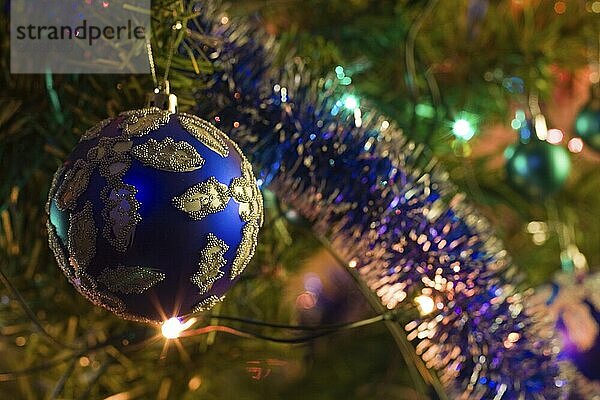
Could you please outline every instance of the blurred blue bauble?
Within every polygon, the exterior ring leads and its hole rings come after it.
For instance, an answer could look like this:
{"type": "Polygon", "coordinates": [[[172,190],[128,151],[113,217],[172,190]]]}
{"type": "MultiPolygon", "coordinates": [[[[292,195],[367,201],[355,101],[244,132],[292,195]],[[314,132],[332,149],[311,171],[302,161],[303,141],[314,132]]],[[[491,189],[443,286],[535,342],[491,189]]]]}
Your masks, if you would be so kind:
{"type": "Polygon", "coordinates": [[[554,330],[560,344],[560,350],[558,357],[562,370],[562,375],[570,384],[570,394],[569,399],[578,400],[597,400],[600,390],[600,274],[583,274],[581,269],[579,272],[564,272],[557,275],[550,289],[539,291],[539,299],[533,302],[538,304],[537,319],[543,332],[547,329],[554,330]]]}
{"type": "Polygon", "coordinates": [[[564,317],[559,318],[557,325],[557,329],[561,336],[562,348],[562,356],[570,361],[575,367],[578,372],[586,378],[592,381],[596,381],[600,383],[600,336],[597,330],[600,325],[600,311],[589,301],[585,301],[581,304],[587,308],[587,312],[583,317],[590,320],[585,324],[581,324],[579,328],[584,328],[591,323],[597,329],[578,329],[578,326],[570,327],[565,322],[564,317]],[[594,335],[590,338],[579,338],[583,335],[587,336],[594,335]],[[586,344],[584,346],[579,343],[581,342],[586,344]],[[575,337],[579,337],[578,341],[575,337]]]}
{"type": "Polygon", "coordinates": [[[223,133],[202,119],[187,114],[171,113],[155,107],[123,113],[113,120],[106,120],[86,132],[65,163],[57,171],[50,192],[47,206],[49,242],[60,267],[77,290],[95,304],[106,308],[123,318],[151,322],[160,322],[172,317],[209,309],[222,299],[244,269],[253,255],[263,216],[262,198],[250,165],[235,143],[223,133]]]}
{"type": "Polygon", "coordinates": [[[600,152],[600,100],[595,100],[586,105],[577,116],[575,123],[575,133],[581,137],[586,144],[595,150],[600,152]]]}
{"type": "Polygon", "coordinates": [[[563,187],[569,175],[571,165],[568,151],[560,146],[551,144],[533,137],[530,142],[526,144],[520,143],[513,148],[510,156],[507,161],[506,167],[507,175],[509,182],[514,188],[527,195],[534,198],[544,198],[554,193],[563,187]]]}

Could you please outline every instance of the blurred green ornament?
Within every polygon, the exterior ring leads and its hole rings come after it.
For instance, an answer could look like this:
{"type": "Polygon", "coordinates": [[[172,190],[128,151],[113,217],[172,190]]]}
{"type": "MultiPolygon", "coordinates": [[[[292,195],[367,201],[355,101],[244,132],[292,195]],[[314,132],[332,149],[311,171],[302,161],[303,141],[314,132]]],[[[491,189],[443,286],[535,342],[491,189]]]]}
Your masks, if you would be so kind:
{"type": "Polygon", "coordinates": [[[578,115],[575,122],[575,133],[582,138],[585,143],[596,151],[600,151],[600,99],[596,99],[587,104],[578,115]]]}
{"type": "Polygon", "coordinates": [[[533,137],[528,144],[519,143],[511,147],[511,151],[505,153],[507,157],[506,169],[509,183],[516,189],[531,197],[538,198],[544,198],[558,191],[565,183],[569,175],[571,165],[568,151],[560,146],[551,144],[533,137]]]}

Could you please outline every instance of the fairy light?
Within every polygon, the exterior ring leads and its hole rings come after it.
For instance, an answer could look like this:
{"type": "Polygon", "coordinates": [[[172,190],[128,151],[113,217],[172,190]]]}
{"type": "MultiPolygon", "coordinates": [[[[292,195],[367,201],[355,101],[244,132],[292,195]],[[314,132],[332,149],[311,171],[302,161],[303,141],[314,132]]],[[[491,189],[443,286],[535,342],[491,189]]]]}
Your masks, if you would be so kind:
{"type": "Polygon", "coordinates": [[[176,317],[172,317],[164,322],[161,326],[161,331],[163,336],[167,339],[175,339],[180,337],[181,333],[190,327],[196,320],[193,318],[184,323],[180,319],[176,317]]]}
{"type": "Polygon", "coordinates": [[[547,230],[547,225],[545,222],[539,221],[532,221],[528,223],[526,228],[529,233],[533,234],[539,232],[546,232],[547,230]]]}
{"type": "Polygon", "coordinates": [[[508,335],[507,339],[509,342],[514,343],[515,343],[520,340],[520,334],[516,332],[512,332],[508,335]]]}
{"type": "Polygon", "coordinates": [[[359,102],[357,97],[353,95],[346,95],[344,99],[343,104],[345,108],[352,111],[358,108],[359,106],[359,102]]]}
{"type": "Polygon", "coordinates": [[[305,291],[296,297],[296,303],[297,307],[302,309],[307,310],[311,309],[315,307],[317,303],[317,296],[313,293],[309,291],[305,291]]]}
{"type": "Polygon", "coordinates": [[[551,144],[557,144],[561,143],[564,137],[564,136],[563,132],[559,129],[549,129],[547,133],[546,141],[551,144]]]}
{"type": "Polygon", "coordinates": [[[460,139],[467,141],[471,139],[475,133],[475,129],[467,119],[462,118],[455,120],[452,126],[452,131],[455,136],[460,139]]]}
{"type": "Polygon", "coordinates": [[[431,313],[435,308],[435,303],[433,299],[429,296],[424,294],[416,297],[414,300],[418,307],[421,314],[422,316],[427,315],[431,313]]]}
{"type": "Polygon", "coordinates": [[[429,119],[434,117],[436,112],[435,108],[428,104],[422,103],[415,105],[415,114],[421,117],[425,118],[429,118],[429,119]]]}
{"type": "Polygon", "coordinates": [[[355,123],[356,127],[361,127],[362,125],[362,114],[360,108],[356,108],[354,109],[354,113],[355,123]]]}
{"type": "Polygon", "coordinates": [[[199,389],[202,383],[202,380],[200,376],[196,375],[197,376],[192,377],[188,383],[188,387],[190,391],[195,391],[199,389]]]}
{"type": "Polygon", "coordinates": [[[567,146],[569,150],[570,151],[574,153],[580,153],[583,149],[584,146],[581,138],[573,138],[571,139],[570,139],[567,145],[567,146]]]}

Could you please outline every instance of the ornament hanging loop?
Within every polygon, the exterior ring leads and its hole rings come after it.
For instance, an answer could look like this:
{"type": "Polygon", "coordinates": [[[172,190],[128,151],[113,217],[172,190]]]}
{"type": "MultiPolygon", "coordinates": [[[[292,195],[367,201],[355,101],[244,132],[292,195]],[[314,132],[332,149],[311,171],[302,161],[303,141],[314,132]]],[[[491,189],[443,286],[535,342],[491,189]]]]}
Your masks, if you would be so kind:
{"type": "MultiPolygon", "coordinates": [[[[174,94],[170,93],[170,85],[168,79],[168,77],[174,53],[176,37],[172,35],[169,41],[170,42],[169,46],[168,57],[163,79],[163,85],[159,84],[156,72],[156,68],[151,43],[148,37],[146,41],[146,46],[149,63],[152,76],[155,87],[154,92],[147,95],[147,107],[157,107],[161,109],[166,110],[173,114],[177,112],[177,98],[174,94]]],[[[179,31],[183,27],[182,23],[178,21],[172,28],[175,31],[179,31]]]]}
{"type": "Polygon", "coordinates": [[[177,96],[171,93],[170,92],[170,88],[169,81],[165,79],[163,87],[155,88],[153,93],[148,94],[147,99],[147,107],[157,107],[161,109],[169,111],[171,113],[176,113],[178,105],[177,102],[177,96]]]}

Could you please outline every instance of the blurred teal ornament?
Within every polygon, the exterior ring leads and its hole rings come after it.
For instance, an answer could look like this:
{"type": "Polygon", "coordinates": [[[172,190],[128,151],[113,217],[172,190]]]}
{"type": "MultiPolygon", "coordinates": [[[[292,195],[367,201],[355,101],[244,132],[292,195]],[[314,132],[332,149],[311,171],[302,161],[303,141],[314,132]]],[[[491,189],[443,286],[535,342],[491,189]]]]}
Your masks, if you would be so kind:
{"type": "Polygon", "coordinates": [[[506,170],[509,183],[516,189],[531,197],[542,198],[549,196],[561,189],[569,176],[571,164],[568,151],[560,146],[533,138],[528,144],[519,143],[513,146],[510,152],[505,153],[507,157],[506,170]]]}
{"type": "Polygon", "coordinates": [[[587,104],[578,115],[575,122],[575,133],[582,138],[587,145],[597,151],[600,151],[600,99],[596,99],[587,104]]]}

